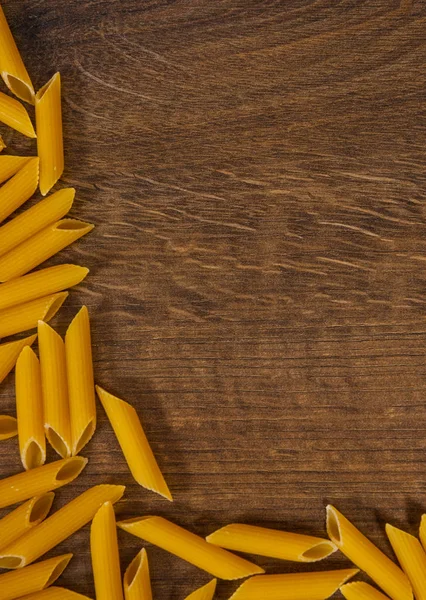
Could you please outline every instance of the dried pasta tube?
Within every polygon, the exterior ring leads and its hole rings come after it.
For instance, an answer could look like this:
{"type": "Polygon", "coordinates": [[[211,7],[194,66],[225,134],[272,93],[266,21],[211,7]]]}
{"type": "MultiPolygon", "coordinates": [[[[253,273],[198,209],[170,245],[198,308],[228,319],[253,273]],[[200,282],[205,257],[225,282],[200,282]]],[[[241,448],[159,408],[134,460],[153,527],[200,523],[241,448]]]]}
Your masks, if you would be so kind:
{"type": "Polygon", "coordinates": [[[92,230],[94,226],[84,222],[72,219],[63,219],[45,228],[11,249],[11,250],[0,257],[0,281],[7,281],[25,274],[37,266],[92,230]]]}
{"type": "Polygon", "coordinates": [[[56,461],[31,470],[22,472],[6,478],[0,479],[0,509],[29,499],[35,496],[39,496],[68,484],[78,477],[85,467],[88,462],[86,458],[80,457],[73,457],[56,461]]]}
{"type": "Polygon", "coordinates": [[[330,504],[327,508],[327,531],[330,538],[344,555],[348,557],[354,564],[367,573],[376,584],[380,587],[394,600],[412,600],[413,596],[410,583],[403,571],[362,534],[354,525],[330,504]]]}
{"type": "Polygon", "coordinates": [[[5,343],[0,345],[0,383],[2,382],[16,364],[16,361],[22,349],[26,346],[31,346],[37,337],[36,334],[13,342],[5,343]]]}
{"type": "Polygon", "coordinates": [[[61,176],[64,168],[63,138],[62,125],[61,92],[61,81],[59,71],[37,92],[35,99],[35,105],[38,155],[40,159],[40,191],[43,196],[52,188],[61,176]]]}
{"type": "Polygon", "coordinates": [[[72,445],[72,454],[77,455],[91,439],[96,429],[96,411],[95,394],[89,314],[86,306],[83,306],[74,318],[67,330],[65,338],[66,362],[70,408],[72,445]]]}
{"type": "Polygon", "coordinates": [[[73,555],[71,554],[66,554],[41,562],[37,563],[26,568],[0,575],[0,600],[15,600],[22,597],[45,589],[57,580],[67,566],[73,555]]]}
{"type": "Polygon", "coordinates": [[[346,600],[389,600],[389,598],[381,592],[366,582],[358,582],[353,582],[343,585],[340,589],[340,591],[346,600]]]}
{"type": "Polygon", "coordinates": [[[96,595],[96,600],[123,600],[123,589],[121,579],[119,550],[118,549],[117,532],[114,509],[111,502],[105,502],[98,510],[92,521],[90,538],[91,544],[92,565],[95,585],[96,595]]]}
{"type": "Polygon", "coordinates": [[[0,122],[1,122],[30,138],[35,138],[36,136],[33,125],[25,108],[19,101],[1,92],[0,93],[0,122]]]}
{"type": "Polygon", "coordinates": [[[13,94],[22,100],[34,104],[34,88],[21,57],[1,6],[0,7],[0,73],[5,83],[13,94]]]}
{"type": "Polygon", "coordinates": [[[358,573],[359,569],[340,569],[342,570],[276,575],[263,575],[250,578],[243,583],[230,598],[230,600],[256,600],[263,598],[270,600],[325,600],[335,593],[346,581],[358,573]]]}
{"type": "Polygon", "coordinates": [[[40,359],[44,414],[44,426],[47,439],[54,450],[63,458],[71,456],[71,447],[72,443],[66,369],[65,345],[62,339],[56,331],[43,321],[38,321],[38,339],[40,359]]]}
{"type": "Polygon", "coordinates": [[[39,159],[36,157],[29,160],[23,165],[21,169],[0,187],[0,223],[8,217],[17,209],[29,199],[33,196],[37,188],[39,176],[39,159]]]}
{"type": "Polygon", "coordinates": [[[0,311],[0,338],[10,336],[31,329],[36,328],[39,320],[49,321],[57,312],[67,297],[69,292],[62,292],[54,294],[11,307],[0,311]]]}
{"type": "Polygon", "coordinates": [[[214,546],[195,534],[161,517],[153,516],[146,516],[118,522],[118,527],[175,555],[219,578],[229,580],[237,579],[264,572],[262,568],[221,548],[214,546]]]}
{"type": "Polygon", "coordinates": [[[426,555],[419,540],[413,536],[387,523],[386,528],[386,532],[393,549],[403,570],[406,574],[411,583],[416,600],[426,600],[426,555]]]}
{"type": "Polygon", "coordinates": [[[217,581],[215,578],[208,583],[202,587],[196,590],[186,597],[185,600],[212,600],[216,589],[217,581]]]}
{"type": "Polygon", "coordinates": [[[49,492],[33,498],[27,501],[14,510],[10,512],[0,520],[0,550],[6,547],[15,541],[30,529],[37,526],[45,519],[51,508],[54,497],[54,492],[49,492]]]}
{"type": "Polygon", "coordinates": [[[143,547],[140,552],[136,555],[127,568],[124,577],[123,584],[125,600],[152,600],[152,594],[149,571],[148,559],[146,550],[143,547]]]}
{"type": "Polygon", "coordinates": [[[46,448],[43,421],[43,403],[40,368],[39,360],[31,348],[27,345],[22,351],[16,363],[15,376],[16,404],[18,423],[18,431],[21,461],[26,470],[42,466],[46,461],[46,448]]]}
{"type": "Polygon", "coordinates": [[[316,537],[243,524],[230,524],[207,536],[206,540],[210,543],[231,550],[299,562],[314,562],[324,559],[338,549],[331,541],[316,537]]]}
{"type": "Polygon", "coordinates": [[[24,156],[4,155],[0,157],[0,183],[3,183],[18,172],[30,159],[30,156],[24,156]]]}
{"type": "Polygon", "coordinates": [[[43,229],[60,219],[69,212],[73,203],[75,192],[74,188],[65,188],[48,196],[14,218],[0,228],[0,256],[5,254],[43,229]]]}

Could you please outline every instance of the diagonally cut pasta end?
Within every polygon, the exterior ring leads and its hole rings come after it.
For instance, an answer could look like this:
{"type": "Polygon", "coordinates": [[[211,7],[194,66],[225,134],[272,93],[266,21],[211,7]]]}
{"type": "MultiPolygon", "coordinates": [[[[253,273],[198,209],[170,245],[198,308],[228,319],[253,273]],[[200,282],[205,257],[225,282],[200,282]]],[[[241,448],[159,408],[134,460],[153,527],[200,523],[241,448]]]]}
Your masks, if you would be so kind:
{"type": "Polygon", "coordinates": [[[17,421],[14,417],[7,415],[0,415],[0,440],[5,440],[13,437],[18,434],[17,425],[17,421]]]}
{"type": "Polygon", "coordinates": [[[340,526],[339,519],[339,512],[331,505],[326,506],[326,526],[328,535],[331,541],[338,547],[340,547],[342,543],[340,526]]]}
{"type": "Polygon", "coordinates": [[[34,468],[42,466],[45,462],[46,458],[46,452],[44,447],[34,438],[30,438],[25,446],[22,450],[21,455],[21,460],[25,470],[30,470],[34,468]]]}
{"type": "Polygon", "coordinates": [[[60,72],[56,72],[52,77],[45,85],[41,87],[35,95],[36,102],[40,102],[45,94],[49,89],[51,87],[56,83],[60,83],[60,72]]]}
{"type": "Polygon", "coordinates": [[[71,448],[68,442],[50,425],[46,424],[45,429],[46,438],[53,449],[63,458],[67,458],[71,456],[71,448]]]}
{"type": "Polygon", "coordinates": [[[42,589],[45,589],[53,584],[60,576],[68,565],[74,554],[70,553],[65,555],[58,557],[57,562],[42,589]]]}
{"type": "Polygon", "coordinates": [[[320,542],[313,544],[310,548],[306,550],[301,554],[299,558],[301,562],[314,562],[325,559],[332,554],[337,551],[337,547],[334,543],[330,541],[325,540],[320,542]]]}
{"type": "Polygon", "coordinates": [[[133,585],[138,578],[141,577],[141,572],[144,568],[148,570],[148,561],[147,554],[145,548],[142,548],[140,552],[136,555],[127,568],[123,580],[123,584],[125,592],[130,591],[133,585]]]}
{"type": "Polygon", "coordinates": [[[94,434],[96,429],[96,419],[92,418],[86,426],[82,432],[73,443],[72,454],[74,456],[80,453],[82,449],[86,446],[94,434]]]}
{"type": "Polygon", "coordinates": [[[35,526],[42,522],[46,517],[50,511],[55,496],[54,492],[49,492],[39,496],[34,497],[30,503],[28,511],[26,518],[28,525],[35,526]]]}
{"type": "Polygon", "coordinates": [[[59,467],[55,477],[56,483],[62,483],[66,482],[69,483],[79,476],[88,463],[88,459],[83,457],[77,456],[79,457],[72,457],[59,462],[59,467]]]}
{"type": "Polygon", "coordinates": [[[50,300],[47,305],[44,313],[42,316],[41,320],[46,322],[51,320],[55,315],[58,311],[68,296],[69,295],[67,291],[55,294],[50,297],[50,300]]]}
{"type": "Polygon", "coordinates": [[[35,99],[35,93],[33,87],[29,85],[29,84],[5,71],[2,71],[1,75],[6,85],[10,90],[13,94],[22,100],[27,102],[34,105],[35,99]]]}
{"type": "Polygon", "coordinates": [[[54,225],[53,229],[57,231],[77,231],[83,235],[91,231],[94,227],[94,225],[80,220],[67,218],[68,219],[63,219],[54,225]]]}
{"type": "Polygon", "coordinates": [[[376,600],[389,600],[388,596],[379,591],[378,589],[374,588],[367,583],[359,581],[354,581],[356,582],[347,583],[340,587],[340,591],[346,600],[358,600],[361,598],[370,598],[376,600]]]}
{"type": "Polygon", "coordinates": [[[0,554],[0,568],[7,569],[18,569],[24,567],[26,564],[26,560],[25,556],[20,555],[16,555],[0,554]]]}

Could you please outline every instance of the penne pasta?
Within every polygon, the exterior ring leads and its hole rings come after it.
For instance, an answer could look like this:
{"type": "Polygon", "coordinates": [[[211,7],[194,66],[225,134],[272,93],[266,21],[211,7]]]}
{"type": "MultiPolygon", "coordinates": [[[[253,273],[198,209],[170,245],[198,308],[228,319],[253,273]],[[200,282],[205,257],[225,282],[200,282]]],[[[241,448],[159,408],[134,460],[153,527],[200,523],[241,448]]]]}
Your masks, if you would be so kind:
{"type": "Polygon", "coordinates": [[[408,579],[401,569],[384,554],[338,511],[330,504],[327,508],[327,531],[330,538],[342,553],[350,559],[354,564],[367,573],[376,584],[380,587],[394,600],[412,600],[412,591],[408,579]]]}
{"type": "Polygon", "coordinates": [[[43,403],[39,360],[31,348],[27,345],[22,351],[16,363],[15,376],[16,404],[18,423],[18,432],[21,461],[26,471],[44,464],[46,459],[46,448],[43,421],[43,403]]]}
{"type": "Polygon", "coordinates": [[[18,434],[17,423],[17,419],[11,416],[7,415],[0,415],[0,440],[6,440],[16,436],[18,434]]]}
{"type": "Polygon", "coordinates": [[[0,576],[0,600],[15,600],[24,596],[46,589],[58,579],[67,566],[73,555],[71,554],[65,554],[30,566],[20,570],[7,573],[0,576]]]}
{"type": "Polygon", "coordinates": [[[36,136],[33,125],[25,108],[19,101],[1,92],[0,93],[0,122],[1,122],[30,138],[35,138],[36,136]]]}
{"type": "Polygon", "coordinates": [[[31,198],[37,189],[39,174],[39,158],[30,158],[21,169],[0,187],[0,222],[4,221],[10,215],[30,198],[31,198]]]}
{"type": "Polygon", "coordinates": [[[38,321],[38,341],[40,358],[42,389],[44,413],[44,427],[47,438],[52,448],[63,458],[71,456],[72,439],[71,435],[70,416],[67,382],[65,347],[63,340],[50,326],[43,321],[38,321]]]}
{"type": "Polygon", "coordinates": [[[333,594],[349,579],[358,573],[358,569],[342,569],[340,570],[278,575],[262,575],[253,577],[244,582],[231,597],[230,600],[257,600],[264,598],[270,600],[324,600],[333,594]]]}
{"type": "Polygon", "coordinates": [[[96,428],[96,410],[91,341],[90,324],[87,307],[83,306],[68,327],[65,338],[66,362],[71,421],[72,455],[78,454],[93,436],[96,428]]]}
{"type": "Polygon", "coordinates": [[[61,83],[60,74],[58,71],[37,93],[35,97],[35,108],[37,135],[37,141],[38,155],[40,159],[40,191],[43,196],[52,188],[61,176],[64,168],[63,138],[62,127],[61,96],[61,83]]]}
{"type": "Polygon", "coordinates": [[[161,495],[171,501],[173,500],[171,494],[160,470],[145,434],[136,411],[131,405],[107,392],[99,386],[96,386],[97,393],[111,423],[132,475],[140,485],[161,495]]]}
{"type": "Polygon", "coordinates": [[[337,550],[336,546],[330,541],[315,537],[242,524],[230,524],[205,537],[208,542],[226,549],[254,554],[292,561],[301,562],[313,562],[324,559],[337,550]]]}
{"type": "Polygon", "coordinates": [[[27,500],[32,497],[39,496],[68,484],[78,477],[85,467],[88,462],[86,458],[80,457],[74,457],[47,464],[29,471],[25,471],[6,478],[0,479],[0,509],[27,500]]]}
{"type": "MultiPolygon", "coordinates": [[[[21,568],[31,563],[56,546],[91,521],[101,506],[106,502],[116,503],[122,496],[126,487],[118,485],[98,485],[87,490],[54,513],[35,528],[29,531],[16,541],[0,551],[0,568],[21,568]]],[[[68,460],[77,460],[77,456],[68,460]]]]}
{"type": "Polygon", "coordinates": [[[123,581],[124,594],[125,600],[152,600],[152,594],[149,571],[148,559],[146,551],[143,547],[129,565],[125,573],[123,581]]]}
{"type": "Polygon", "coordinates": [[[196,590],[187,596],[184,600],[212,600],[216,589],[217,581],[215,578],[208,583],[202,587],[196,590]]]}
{"type": "Polygon", "coordinates": [[[389,600],[387,596],[386,596],[378,590],[367,583],[355,581],[344,585],[339,589],[346,600],[389,600]]]}
{"type": "Polygon", "coordinates": [[[16,364],[16,361],[20,353],[25,346],[31,346],[37,337],[36,334],[13,342],[4,343],[0,345],[0,383],[2,382],[16,364]]]}
{"type": "Polygon", "coordinates": [[[24,302],[28,302],[66,289],[75,286],[85,278],[89,271],[87,268],[76,265],[68,264],[62,264],[34,272],[10,281],[0,284],[0,310],[14,306],[24,302]]]}
{"type": "Polygon", "coordinates": [[[0,183],[3,183],[18,172],[30,159],[32,157],[26,156],[21,156],[5,155],[0,157],[0,183]]]}
{"type": "Polygon", "coordinates": [[[148,516],[117,522],[118,527],[175,555],[219,578],[229,580],[237,579],[264,572],[262,568],[246,560],[227,551],[208,543],[202,538],[161,517],[148,516]]]}
{"type": "Polygon", "coordinates": [[[389,524],[386,524],[386,532],[393,549],[397,557],[398,561],[411,583],[416,600],[426,600],[426,555],[419,540],[413,536],[389,524]]]}
{"type": "Polygon", "coordinates": [[[43,229],[62,218],[70,209],[73,203],[75,192],[74,188],[65,188],[47,197],[5,224],[0,229],[0,255],[5,254],[43,229]]]}
{"type": "Polygon", "coordinates": [[[0,73],[5,83],[12,93],[19,98],[32,104],[34,103],[34,89],[31,81],[13,37],[1,6],[0,7],[0,73]]]}
{"type": "Polygon", "coordinates": [[[1,135],[0,136],[0,152],[2,152],[5,147],[6,149],[6,145],[1,135]]]}
{"type": "Polygon", "coordinates": [[[11,307],[0,311],[0,338],[10,336],[31,329],[36,328],[39,320],[49,321],[57,312],[67,297],[69,292],[62,292],[54,294],[11,307]]]}
{"type": "Polygon", "coordinates": [[[92,600],[86,596],[80,594],[65,588],[53,586],[41,591],[33,594],[27,595],[19,600],[92,600]]]}
{"type": "Polygon", "coordinates": [[[121,579],[119,550],[118,549],[117,532],[114,509],[111,502],[105,502],[98,510],[92,521],[90,538],[92,563],[96,595],[96,600],[123,600],[123,591],[121,579]]]}
{"type": "Polygon", "coordinates": [[[20,537],[30,529],[36,526],[43,521],[49,512],[54,498],[54,492],[47,493],[33,498],[22,504],[17,508],[8,514],[0,520],[0,550],[6,547],[20,537]]]}
{"type": "Polygon", "coordinates": [[[72,219],[63,219],[45,228],[11,249],[11,250],[0,257],[0,281],[4,282],[23,275],[37,266],[92,230],[94,226],[84,222],[72,219]]]}

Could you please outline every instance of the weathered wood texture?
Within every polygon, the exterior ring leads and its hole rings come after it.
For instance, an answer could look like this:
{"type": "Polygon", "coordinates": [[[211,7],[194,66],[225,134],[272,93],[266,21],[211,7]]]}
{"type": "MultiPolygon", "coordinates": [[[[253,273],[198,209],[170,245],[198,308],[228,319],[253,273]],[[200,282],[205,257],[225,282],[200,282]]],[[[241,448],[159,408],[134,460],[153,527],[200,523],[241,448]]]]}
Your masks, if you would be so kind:
{"type": "MultiPolygon", "coordinates": [[[[96,379],[106,388],[136,404],[176,500],[173,506],[134,485],[101,409],[98,433],[85,453],[92,461],[75,485],[57,493],[56,507],[94,483],[119,481],[128,485],[127,500],[120,507],[121,515],[164,514],[204,535],[226,522],[245,521],[323,535],[325,502],[333,502],[388,550],[382,527],[387,519],[414,532],[426,503],[426,378],[426,264],[424,115],[426,6],[422,1],[242,0],[98,0],[66,2],[55,0],[4,0],[4,7],[37,87],[59,69],[63,75],[66,170],[63,184],[78,188],[72,214],[96,223],[95,231],[51,262],[76,261],[92,269],[87,281],[73,292],[56,321],[61,332],[84,301],[92,314],[96,379]]],[[[210,577],[159,550],[148,547],[156,600],[180,599],[210,577]]],[[[75,559],[61,582],[93,597],[87,527],[59,548],[75,551],[75,559]]],[[[2,475],[16,472],[19,461],[15,440],[0,445],[2,475]]],[[[142,544],[120,533],[123,567],[142,544]]],[[[12,377],[0,390],[3,409],[13,411],[12,377]]],[[[19,135],[4,131],[11,152],[30,147],[19,135]]],[[[259,559],[273,573],[302,567],[259,559]]],[[[220,583],[218,599],[226,599],[237,584],[220,583]]],[[[341,556],[317,568],[348,564],[341,556]]]]}

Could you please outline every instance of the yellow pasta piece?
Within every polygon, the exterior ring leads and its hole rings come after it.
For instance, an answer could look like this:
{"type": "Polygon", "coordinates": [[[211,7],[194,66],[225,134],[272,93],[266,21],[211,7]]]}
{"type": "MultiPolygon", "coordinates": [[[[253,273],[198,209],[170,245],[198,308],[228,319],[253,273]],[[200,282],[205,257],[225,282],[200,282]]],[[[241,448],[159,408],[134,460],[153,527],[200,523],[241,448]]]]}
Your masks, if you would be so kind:
{"type": "Polygon", "coordinates": [[[258,600],[262,598],[270,600],[324,600],[328,598],[333,594],[349,579],[358,573],[359,569],[340,569],[342,570],[276,575],[264,575],[252,577],[243,583],[236,591],[229,600],[258,600]]]}
{"type": "Polygon", "coordinates": [[[64,168],[63,138],[62,125],[61,98],[61,83],[60,74],[58,71],[37,93],[35,99],[35,112],[36,116],[37,140],[38,155],[40,159],[40,190],[43,196],[52,188],[61,176],[64,168]]]}
{"type": "Polygon", "coordinates": [[[113,428],[133,477],[141,486],[158,493],[169,500],[173,500],[171,494],[160,470],[145,434],[136,411],[131,405],[107,392],[99,386],[96,386],[97,393],[113,428]]]}
{"type": "Polygon", "coordinates": [[[31,329],[36,328],[39,320],[49,321],[57,312],[67,297],[69,292],[62,292],[54,294],[11,307],[0,311],[0,338],[10,336],[31,329]]]}
{"type": "Polygon", "coordinates": [[[42,591],[31,594],[26,596],[19,600],[92,600],[86,596],[80,594],[65,588],[53,586],[42,591]]]}
{"type": "Polygon", "coordinates": [[[17,411],[20,454],[24,469],[28,470],[43,465],[46,459],[46,448],[43,421],[43,402],[41,384],[40,366],[38,358],[30,347],[26,345],[17,360],[15,372],[16,406],[17,411]]]}
{"type": "Polygon", "coordinates": [[[393,549],[403,570],[406,574],[411,583],[416,600],[426,600],[426,555],[419,540],[413,536],[389,524],[386,524],[386,532],[393,549]]]}
{"type": "Polygon", "coordinates": [[[352,582],[342,586],[340,590],[342,594],[346,600],[389,600],[387,596],[386,596],[378,590],[370,585],[364,582],[352,582]]]}
{"type": "Polygon", "coordinates": [[[1,92],[0,93],[0,122],[1,122],[12,128],[26,136],[32,138],[36,137],[35,131],[25,107],[17,100],[1,92]]]}
{"type": "Polygon", "coordinates": [[[208,583],[202,587],[196,590],[186,597],[185,600],[212,600],[216,589],[217,581],[215,578],[208,583]]]}
{"type": "Polygon", "coordinates": [[[122,496],[126,487],[118,485],[98,485],[87,490],[50,516],[35,528],[29,531],[16,541],[0,551],[0,568],[21,568],[31,563],[56,546],[91,521],[101,506],[106,502],[116,503],[122,496]]]}
{"type": "Polygon", "coordinates": [[[327,508],[327,531],[330,538],[342,553],[346,556],[357,566],[364,571],[394,600],[412,600],[412,591],[408,579],[401,569],[384,554],[357,529],[354,525],[330,504],[327,508]]]}
{"type": "Polygon", "coordinates": [[[37,563],[26,568],[0,575],[0,600],[15,600],[22,597],[45,589],[55,582],[66,568],[73,555],[71,554],[66,554],[37,563]]]}
{"type": "Polygon", "coordinates": [[[86,458],[80,457],[73,457],[56,461],[31,470],[22,472],[6,478],[0,479],[0,509],[27,500],[32,497],[39,496],[68,484],[78,477],[88,462],[86,458]]]}
{"type": "Polygon", "coordinates": [[[146,516],[118,522],[117,525],[124,530],[171,553],[219,578],[229,580],[237,579],[264,572],[262,568],[250,562],[223,549],[208,543],[204,539],[161,517],[153,516],[146,516]]]}
{"type": "Polygon", "coordinates": [[[2,152],[5,147],[6,149],[6,145],[1,135],[0,136],[0,152],[2,152]]]}
{"type": "Polygon", "coordinates": [[[0,228],[0,255],[5,254],[43,229],[62,218],[70,209],[73,203],[75,192],[74,188],[65,188],[57,192],[42,200],[7,223],[0,228]]]}
{"type": "Polygon", "coordinates": [[[17,427],[17,419],[11,416],[7,415],[0,415],[0,440],[6,440],[16,436],[18,432],[17,427]]]}
{"type": "Polygon", "coordinates": [[[59,265],[36,271],[19,278],[11,280],[0,285],[0,310],[14,306],[23,302],[27,302],[75,286],[85,278],[89,271],[87,268],[76,265],[68,264],[59,265]]]}
{"type": "Polygon", "coordinates": [[[426,552],[426,514],[425,514],[421,516],[421,521],[419,531],[419,536],[423,547],[426,552]]]}
{"type": "Polygon", "coordinates": [[[67,382],[65,347],[64,342],[57,332],[41,319],[38,323],[38,341],[40,358],[44,413],[44,426],[47,439],[54,450],[63,458],[71,456],[72,439],[71,435],[70,416],[67,382]]]}
{"type": "Polygon", "coordinates": [[[48,226],[31,237],[22,242],[0,257],[0,281],[6,281],[23,275],[37,266],[92,230],[94,226],[93,225],[72,219],[64,219],[48,226]]]}
{"type": "Polygon", "coordinates": [[[25,532],[41,523],[45,518],[49,512],[54,498],[54,492],[47,493],[33,498],[22,504],[17,508],[8,514],[0,520],[0,550],[6,547],[22,536],[25,532]]]}
{"type": "Polygon", "coordinates": [[[123,581],[124,593],[125,600],[152,600],[152,594],[149,571],[148,559],[146,551],[143,547],[129,565],[126,570],[123,581]]]}
{"type": "Polygon", "coordinates": [[[208,542],[226,549],[271,557],[285,560],[301,562],[313,562],[324,559],[337,550],[336,546],[330,541],[315,537],[248,525],[242,524],[230,524],[205,537],[208,542]]]}
{"type": "Polygon", "coordinates": [[[93,435],[96,428],[96,409],[91,342],[90,323],[87,307],[83,306],[68,327],[65,338],[66,360],[71,421],[72,443],[72,454],[77,455],[89,441],[93,435]]]}
{"type": "Polygon", "coordinates": [[[32,104],[34,103],[34,89],[17,47],[3,11],[0,5],[0,69],[1,75],[5,83],[12,93],[19,98],[32,104]]]}
{"type": "Polygon", "coordinates": [[[28,156],[21,156],[5,155],[0,157],[0,183],[4,183],[8,179],[18,172],[31,158],[28,156]]]}
{"type": "Polygon", "coordinates": [[[95,586],[97,600],[123,600],[123,591],[121,579],[119,550],[118,549],[117,532],[114,509],[111,502],[106,502],[99,509],[93,519],[91,527],[91,536],[90,534],[92,564],[95,586]]]}
{"type": "Polygon", "coordinates": [[[21,169],[0,187],[0,223],[9,216],[18,208],[33,196],[37,188],[39,173],[39,159],[36,157],[29,160],[25,163],[21,169]]]}
{"type": "Polygon", "coordinates": [[[37,337],[36,334],[13,342],[4,343],[0,345],[0,383],[2,382],[16,364],[16,361],[22,349],[26,346],[31,346],[37,337]]]}

